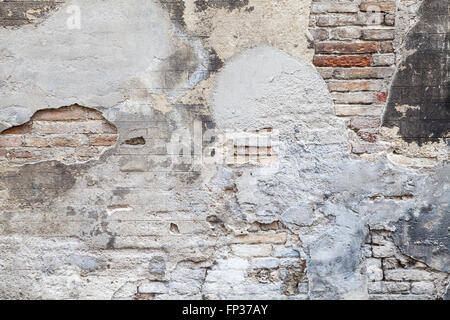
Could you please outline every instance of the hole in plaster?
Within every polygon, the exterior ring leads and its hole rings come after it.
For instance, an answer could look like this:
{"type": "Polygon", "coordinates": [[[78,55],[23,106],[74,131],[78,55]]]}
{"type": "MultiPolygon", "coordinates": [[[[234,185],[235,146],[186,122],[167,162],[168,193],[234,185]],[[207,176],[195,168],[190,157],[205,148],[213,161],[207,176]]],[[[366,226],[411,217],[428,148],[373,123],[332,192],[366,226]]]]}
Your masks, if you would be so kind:
{"type": "Polygon", "coordinates": [[[177,225],[173,223],[171,223],[170,226],[170,232],[174,234],[178,234],[180,233],[179,229],[177,225]]]}
{"type": "Polygon", "coordinates": [[[126,140],[123,144],[132,145],[144,145],[146,144],[146,140],[141,136],[142,137],[137,137],[126,140]]]}
{"type": "Polygon", "coordinates": [[[46,109],[37,111],[27,123],[4,130],[0,135],[0,162],[6,162],[19,165],[51,160],[56,160],[66,164],[81,162],[97,159],[106,150],[114,146],[118,139],[117,128],[103,117],[101,111],[77,105],[72,105],[54,109],[46,109]]]}

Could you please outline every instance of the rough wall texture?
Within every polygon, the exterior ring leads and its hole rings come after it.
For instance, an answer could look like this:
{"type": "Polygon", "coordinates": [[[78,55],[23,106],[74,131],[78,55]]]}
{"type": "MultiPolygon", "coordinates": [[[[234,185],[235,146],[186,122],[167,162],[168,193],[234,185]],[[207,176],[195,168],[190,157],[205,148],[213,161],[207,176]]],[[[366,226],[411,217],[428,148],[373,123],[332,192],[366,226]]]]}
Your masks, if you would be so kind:
{"type": "Polygon", "coordinates": [[[448,2],[444,0],[405,1],[217,0],[130,1],[73,0],[69,1],[0,1],[0,298],[127,299],[444,299],[449,297],[450,168],[448,164],[449,142],[448,2]]]}

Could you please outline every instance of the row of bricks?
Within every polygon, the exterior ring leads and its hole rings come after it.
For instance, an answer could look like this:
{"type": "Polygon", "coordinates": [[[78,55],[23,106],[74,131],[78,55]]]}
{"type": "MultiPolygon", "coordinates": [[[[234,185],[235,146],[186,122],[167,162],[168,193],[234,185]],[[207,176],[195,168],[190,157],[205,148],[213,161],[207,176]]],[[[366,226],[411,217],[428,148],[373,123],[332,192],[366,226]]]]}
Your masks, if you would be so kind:
{"type": "Polygon", "coordinates": [[[81,135],[77,135],[69,137],[46,137],[48,138],[32,136],[10,135],[0,135],[0,147],[6,148],[11,147],[35,147],[39,148],[52,147],[79,147],[84,145],[97,146],[110,146],[115,144],[118,138],[118,135],[97,135],[88,137],[81,135]]]}
{"type": "Polygon", "coordinates": [[[312,3],[311,12],[310,26],[329,27],[356,25],[366,26],[369,25],[376,25],[395,26],[395,17],[396,5],[395,1],[363,1],[360,3],[357,1],[316,1],[312,3]]]}
{"type": "Polygon", "coordinates": [[[312,15],[310,21],[310,27],[327,27],[350,26],[387,26],[391,27],[395,25],[395,14],[373,13],[367,13],[343,14],[339,13],[337,14],[326,14],[312,15]]]}
{"type": "MultiPolygon", "coordinates": [[[[36,161],[42,160],[44,157],[42,151],[36,150],[31,151],[23,148],[15,149],[10,149],[0,148],[0,159],[4,158],[9,159],[21,159],[29,161],[35,160],[36,161]]],[[[76,149],[72,149],[77,152],[66,153],[69,157],[69,155],[73,158],[91,158],[96,156],[102,151],[95,147],[77,147],[76,149]]],[[[48,149],[53,155],[52,149],[48,149]]]]}
{"type": "Polygon", "coordinates": [[[364,1],[360,3],[356,1],[342,1],[337,2],[335,1],[315,0],[312,5],[311,10],[312,13],[355,13],[360,11],[363,12],[378,12],[393,13],[396,9],[396,5],[395,1],[364,1]]]}
{"type": "Polygon", "coordinates": [[[340,56],[320,55],[316,55],[313,60],[314,65],[318,67],[358,67],[381,66],[390,66],[394,64],[395,60],[394,54],[379,54],[375,55],[352,55],[340,56]]]}
{"type": "Polygon", "coordinates": [[[74,122],[70,121],[35,121],[33,120],[19,126],[8,129],[2,132],[2,135],[25,135],[32,134],[36,135],[49,134],[113,134],[117,133],[116,127],[105,121],[90,120],[88,121],[78,121],[74,122]]]}
{"type": "Polygon", "coordinates": [[[390,28],[364,28],[352,26],[347,26],[347,27],[321,28],[310,29],[310,33],[316,41],[333,40],[361,40],[365,41],[378,40],[390,40],[394,39],[395,35],[395,30],[390,28]]]}
{"type": "Polygon", "coordinates": [[[338,55],[343,54],[368,54],[387,53],[391,53],[394,51],[392,41],[367,41],[363,42],[319,42],[315,44],[315,54],[334,54],[338,55]]]}

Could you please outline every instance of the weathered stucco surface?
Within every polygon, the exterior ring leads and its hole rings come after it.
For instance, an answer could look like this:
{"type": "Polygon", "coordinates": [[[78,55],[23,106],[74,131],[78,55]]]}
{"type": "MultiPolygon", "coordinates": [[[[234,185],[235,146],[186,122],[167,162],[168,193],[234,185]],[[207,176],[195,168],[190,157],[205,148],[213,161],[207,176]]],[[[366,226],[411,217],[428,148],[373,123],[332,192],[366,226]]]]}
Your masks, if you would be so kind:
{"type": "MultiPolygon", "coordinates": [[[[442,133],[428,150],[424,143],[418,152],[405,152],[414,144],[403,136],[386,136],[391,128],[363,110],[353,104],[351,118],[339,111],[336,92],[349,87],[341,78],[329,80],[325,73],[366,72],[358,66],[318,67],[325,55],[320,54],[317,33],[331,34],[356,15],[367,13],[367,1],[221,1],[76,0],[55,3],[40,19],[32,19],[20,10],[8,17],[13,1],[0,2],[0,64],[0,298],[5,299],[383,299],[448,299],[450,248],[450,168],[448,164],[448,132],[442,133]],[[369,137],[373,152],[355,152],[355,140],[369,137]],[[79,8],[81,28],[69,28],[68,21],[79,8]]],[[[417,46],[410,43],[413,22],[424,21],[420,14],[408,23],[397,15],[398,27],[392,25],[396,2],[381,2],[385,27],[397,31],[393,42],[399,56],[390,63],[399,65],[384,116],[401,116],[402,97],[395,94],[400,73],[415,67],[407,63],[417,46]]],[[[367,84],[389,86],[391,73],[375,66],[374,71],[386,74],[367,84]]],[[[397,3],[399,11],[415,16],[421,3],[397,3]]],[[[332,50],[328,59],[340,65],[342,55],[332,50]]],[[[340,39],[344,45],[359,43],[359,38],[340,39]]],[[[403,116],[410,116],[411,109],[406,107],[403,116]]],[[[358,31],[374,28],[360,25],[358,31]]],[[[445,111],[440,121],[449,121],[445,111]]],[[[345,65],[356,58],[344,58],[345,65]]],[[[441,102],[448,107],[448,95],[441,102]]]]}

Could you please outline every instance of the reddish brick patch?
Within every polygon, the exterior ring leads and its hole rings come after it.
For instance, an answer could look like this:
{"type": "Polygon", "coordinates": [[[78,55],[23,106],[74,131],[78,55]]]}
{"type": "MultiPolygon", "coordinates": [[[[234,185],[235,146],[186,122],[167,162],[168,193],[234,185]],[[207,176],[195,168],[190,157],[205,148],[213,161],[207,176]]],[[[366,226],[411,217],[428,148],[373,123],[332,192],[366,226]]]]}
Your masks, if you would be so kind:
{"type": "Polygon", "coordinates": [[[313,62],[315,66],[324,67],[361,67],[370,66],[371,61],[370,56],[315,56],[313,62]]]}

